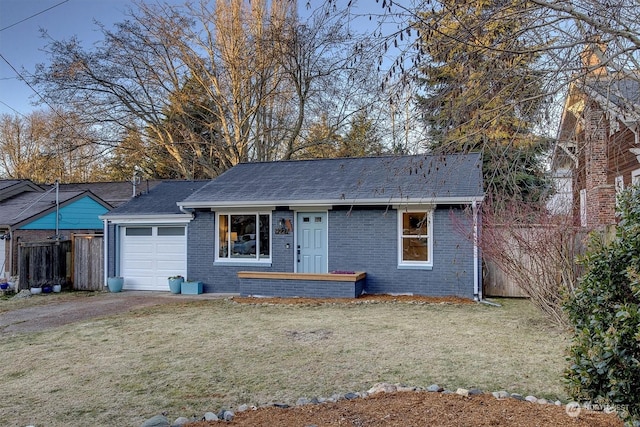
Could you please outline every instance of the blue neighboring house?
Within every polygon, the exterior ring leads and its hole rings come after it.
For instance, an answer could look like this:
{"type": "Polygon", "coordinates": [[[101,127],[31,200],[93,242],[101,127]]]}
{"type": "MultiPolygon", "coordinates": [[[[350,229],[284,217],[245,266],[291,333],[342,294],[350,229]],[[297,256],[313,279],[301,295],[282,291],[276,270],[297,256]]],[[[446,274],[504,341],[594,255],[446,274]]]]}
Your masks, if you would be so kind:
{"type": "Polygon", "coordinates": [[[56,194],[53,188],[48,191],[43,186],[39,186],[28,180],[1,180],[0,185],[0,276],[7,277],[18,273],[18,248],[20,243],[57,239],[68,240],[72,233],[89,233],[102,232],[103,224],[98,217],[110,210],[112,206],[91,192],[82,190],[74,191],[60,191],[56,194]]]}
{"type": "Polygon", "coordinates": [[[480,299],[482,295],[480,251],[473,241],[480,231],[479,205],[483,199],[481,157],[477,154],[443,156],[420,155],[285,161],[239,164],[213,180],[205,182],[163,183],[148,193],[103,216],[110,233],[108,274],[125,276],[125,289],[169,290],[165,279],[172,274],[184,274],[189,280],[202,281],[204,292],[237,293],[242,295],[342,297],[363,294],[410,294],[436,296],[455,296],[480,299]]]}

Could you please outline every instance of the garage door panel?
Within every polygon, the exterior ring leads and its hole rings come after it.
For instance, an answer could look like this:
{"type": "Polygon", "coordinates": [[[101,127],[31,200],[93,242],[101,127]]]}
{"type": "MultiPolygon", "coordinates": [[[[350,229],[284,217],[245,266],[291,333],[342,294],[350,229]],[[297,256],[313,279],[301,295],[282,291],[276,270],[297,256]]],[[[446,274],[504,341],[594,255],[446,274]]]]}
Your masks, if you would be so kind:
{"type": "Polygon", "coordinates": [[[155,262],[151,259],[140,259],[128,258],[126,261],[126,267],[128,271],[138,271],[143,270],[149,273],[153,272],[155,268],[155,262]]]}
{"type": "Polygon", "coordinates": [[[133,245],[128,247],[123,251],[123,255],[131,258],[138,259],[153,258],[154,254],[153,245],[133,245]]]}
{"type": "Polygon", "coordinates": [[[184,262],[176,260],[169,262],[165,262],[155,270],[157,271],[156,276],[165,276],[165,279],[170,276],[174,276],[178,274],[182,274],[184,267],[184,262]]]}
{"type": "Polygon", "coordinates": [[[186,276],[186,233],[174,233],[175,235],[159,235],[155,226],[151,236],[135,236],[127,235],[126,231],[122,234],[121,273],[125,279],[124,288],[132,290],[148,290],[169,291],[167,277],[179,274],[186,276]]]}
{"type": "Polygon", "coordinates": [[[157,255],[162,256],[166,255],[171,256],[184,256],[185,252],[185,246],[182,246],[173,244],[159,244],[155,247],[157,255]]]}

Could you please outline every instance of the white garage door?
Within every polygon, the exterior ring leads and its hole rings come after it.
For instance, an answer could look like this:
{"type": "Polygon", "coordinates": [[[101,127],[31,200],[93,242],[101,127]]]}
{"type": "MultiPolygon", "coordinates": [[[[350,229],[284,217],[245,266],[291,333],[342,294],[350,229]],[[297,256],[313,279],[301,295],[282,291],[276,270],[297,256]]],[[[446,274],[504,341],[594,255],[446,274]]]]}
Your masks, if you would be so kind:
{"type": "Polygon", "coordinates": [[[181,275],[186,277],[186,230],[184,226],[129,226],[122,229],[122,238],[120,266],[121,275],[124,279],[124,289],[135,290],[152,290],[169,291],[168,282],[168,276],[181,275]]]}

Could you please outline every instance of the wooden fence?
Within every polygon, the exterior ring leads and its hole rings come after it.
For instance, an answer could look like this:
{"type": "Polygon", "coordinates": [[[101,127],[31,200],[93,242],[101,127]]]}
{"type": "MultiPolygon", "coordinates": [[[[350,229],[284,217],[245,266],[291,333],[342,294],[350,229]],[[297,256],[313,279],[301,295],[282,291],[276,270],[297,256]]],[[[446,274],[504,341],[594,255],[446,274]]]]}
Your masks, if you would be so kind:
{"type": "Polygon", "coordinates": [[[103,236],[91,234],[72,234],[73,248],[73,288],[77,290],[104,290],[104,265],[103,236]]]}
{"type": "MultiPolygon", "coordinates": [[[[588,235],[587,229],[569,230],[560,226],[547,226],[532,224],[528,226],[509,230],[505,227],[505,235],[501,240],[511,257],[526,267],[530,267],[531,273],[534,277],[542,276],[544,272],[555,275],[559,286],[563,281],[563,275],[578,277],[582,274],[582,266],[577,265],[576,258],[585,252],[588,235]],[[524,241],[539,242],[531,246],[524,245],[527,249],[523,251],[520,244],[524,241]],[[555,274],[550,270],[554,264],[558,270],[555,274]],[[543,256],[551,257],[546,265],[543,256]],[[532,251],[537,250],[535,256],[532,261],[532,251]],[[549,268],[541,270],[541,265],[549,268]],[[515,239],[513,233],[517,233],[515,239]],[[547,247],[553,249],[547,251],[547,247]]],[[[529,297],[510,274],[506,273],[495,263],[490,259],[485,258],[483,262],[483,292],[484,296],[505,297],[529,297]]],[[[601,235],[605,242],[610,242],[615,236],[615,226],[611,226],[603,230],[601,235]]],[[[548,286],[553,283],[542,281],[539,286],[548,286]]],[[[536,289],[531,289],[534,294],[536,289]]]]}
{"type": "Polygon", "coordinates": [[[46,281],[59,280],[67,281],[70,277],[71,267],[71,240],[51,240],[53,241],[35,242],[26,242],[18,244],[19,268],[19,289],[29,289],[32,285],[42,284],[46,281]]]}
{"type": "Polygon", "coordinates": [[[512,297],[525,298],[529,296],[517,284],[514,279],[500,269],[497,265],[490,261],[486,260],[483,264],[484,271],[483,272],[483,294],[488,297],[512,297]]]}

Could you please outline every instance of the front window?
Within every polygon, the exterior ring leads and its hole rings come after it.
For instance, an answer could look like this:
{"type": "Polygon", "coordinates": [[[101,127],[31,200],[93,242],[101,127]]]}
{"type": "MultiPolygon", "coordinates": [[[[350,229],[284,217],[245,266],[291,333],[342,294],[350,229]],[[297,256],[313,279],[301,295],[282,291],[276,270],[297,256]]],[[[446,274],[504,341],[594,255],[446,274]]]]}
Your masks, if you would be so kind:
{"type": "Polygon", "coordinates": [[[262,260],[270,258],[270,214],[218,214],[218,227],[217,231],[218,237],[218,246],[217,251],[219,260],[262,260]]]}
{"type": "Polygon", "coordinates": [[[427,211],[400,212],[399,249],[399,264],[405,266],[431,266],[432,262],[431,250],[432,246],[431,237],[432,233],[431,226],[432,211],[427,211]]]}

